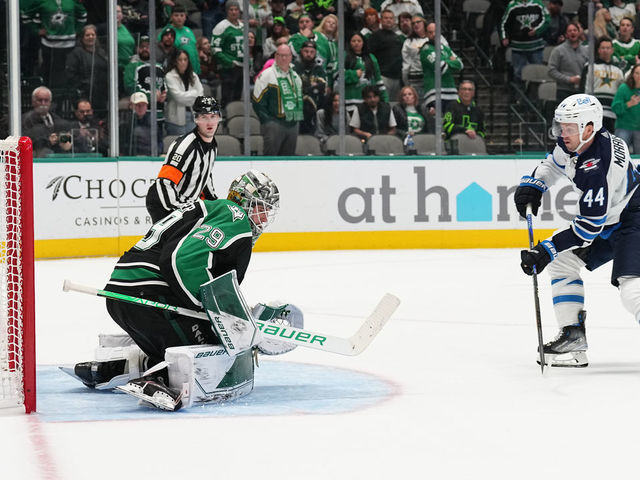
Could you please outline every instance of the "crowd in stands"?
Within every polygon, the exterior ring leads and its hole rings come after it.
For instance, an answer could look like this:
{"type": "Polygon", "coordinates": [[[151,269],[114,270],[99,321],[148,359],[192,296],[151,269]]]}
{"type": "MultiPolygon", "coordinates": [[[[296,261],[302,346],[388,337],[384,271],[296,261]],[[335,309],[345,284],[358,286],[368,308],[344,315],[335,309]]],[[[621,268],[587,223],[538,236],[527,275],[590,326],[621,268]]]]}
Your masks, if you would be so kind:
{"type": "MultiPolygon", "coordinates": [[[[168,0],[156,1],[156,35],[148,38],[148,0],[120,0],[117,9],[118,77],[120,148],[122,156],[151,154],[151,92],[155,88],[159,149],[165,136],[181,135],[195,128],[191,106],[198,95],[214,95],[224,107],[243,98],[243,55],[249,55],[252,107],[261,124],[266,154],[293,154],[297,134],[314,135],[323,143],[339,131],[337,107],[341,101],[335,90],[338,71],[338,35],[337,0],[250,0],[248,45],[244,47],[241,5],[237,0],[168,0]],[[152,67],[155,71],[156,85],[150,85],[152,67]],[[153,48],[157,64],[149,65],[153,48]]],[[[83,0],[35,0],[21,3],[21,65],[23,85],[30,85],[31,108],[23,114],[23,134],[33,137],[37,155],[62,152],[108,154],[107,104],[109,81],[108,55],[105,50],[107,28],[105,3],[83,0]]],[[[635,142],[634,132],[640,130],[640,92],[634,79],[634,66],[640,62],[640,16],[635,3],[618,0],[595,2],[594,35],[597,41],[593,77],[589,79],[586,12],[590,0],[585,0],[574,16],[563,13],[563,0],[513,0],[492,3],[484,16],[484,32],[498,31],[500,49],[510,49],[513,81],[523,84],[522,71],[526,64],[545,63],[544,48],[554,48],[548,59],[549,75],[556,84],[557,99],[592,88],[605,107],[606,127],[627,139],[640,152],[640,138],[635,142]]],[[[433,2],[414,0],[345,0],[345,129],[364,143],[373,135],[396,135],[406,142],[408,136],[435,133],[436,24],[431,20],[433,2]]],[[[444,137],[460,134],[483,141],[486,136],[484,114],[475,101],[477,84],[464,76],[462,56],[444,29],[441,37],[440,92],[444,137]]],[[[462,1],[450,1],[451,9],[461,8],[462,1]]]]}

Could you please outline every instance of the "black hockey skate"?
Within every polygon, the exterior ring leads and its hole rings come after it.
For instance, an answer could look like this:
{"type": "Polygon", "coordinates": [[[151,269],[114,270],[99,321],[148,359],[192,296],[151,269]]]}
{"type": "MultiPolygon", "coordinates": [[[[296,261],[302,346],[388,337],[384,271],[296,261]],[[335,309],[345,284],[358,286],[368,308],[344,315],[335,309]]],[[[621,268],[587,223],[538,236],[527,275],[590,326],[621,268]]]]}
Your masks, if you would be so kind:
{"type": "Polygon", "coordinates": [[[156,374],[152,374],[129,381],[126,385],[116,387],[116,389],[133,396],[141,400],[141,404],[168,411],[177,411],[183,406],[181,401],[182,393],[174,389],[167,387],[164,381],[165,376],[160,376],[156,374]]]}
{"type": "Polygon", "coordinates": [[[74,375],[81,380],[83,384],[90,388],[94,388],[100,384],[106,384],[115,377],[124,373],[126,362],[125,358],[120,360],[105,361],[101,362],[97,361],[84,362],[76,364],[74,368],[74,375]]]}
{"type": "Polygon", "coordinates": [[[585,328],[586,310],[581,310],[578,315],[578,322],[579,323],[561,328],[556,338],[552,341],[544,344],[543,350],[545,359],[545,364],[557,367],[567,367],[582,368],[588,366],[588,360],[586,355],[586,351],[588,347],[585,328]]]}

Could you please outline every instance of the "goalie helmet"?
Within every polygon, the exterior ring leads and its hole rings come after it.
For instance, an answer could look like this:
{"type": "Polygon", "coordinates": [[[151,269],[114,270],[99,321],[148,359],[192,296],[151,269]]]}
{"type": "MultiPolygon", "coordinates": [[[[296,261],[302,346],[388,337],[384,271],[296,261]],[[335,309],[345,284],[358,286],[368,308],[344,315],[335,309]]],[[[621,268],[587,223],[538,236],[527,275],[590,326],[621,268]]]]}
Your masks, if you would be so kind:
{"type": "Polygon", "coordinates": [[[576,94],[568,97],[559,104],[554,113],[552,132],[557,137],[562,135],[562,124],[573,124],[577,125],[577,133],[580,139],[580,143],[576,151],[579,151],[584,144],[590,141],[603,126],[603,108],[600,102],[596,97],[586,94],[576,94]],[[586,127],[590,122],[593,126],[593,134],[588,138],[583,140],[583,134],[586,127]]]}
{"type": "Polygon", "coordinates": [[[267,227],[274,219],[276,214],[279,209],[279,191],[276,185],[267,175],[256,170],[252,169],[232,181],[227,198],[242,207],[247,213],[251,224],[253,245],[267,227]]]}

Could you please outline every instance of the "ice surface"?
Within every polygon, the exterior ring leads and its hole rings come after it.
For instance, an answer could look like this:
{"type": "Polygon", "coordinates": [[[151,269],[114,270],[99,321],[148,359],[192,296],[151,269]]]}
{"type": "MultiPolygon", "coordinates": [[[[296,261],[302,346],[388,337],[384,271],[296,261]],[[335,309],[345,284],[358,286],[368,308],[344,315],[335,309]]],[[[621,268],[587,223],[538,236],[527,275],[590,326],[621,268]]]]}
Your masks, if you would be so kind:
{"type": "MultiPolygon", "coordinates": [[[[225,478],[288,479],[449,479],[634,478],[638,469],[640,382],[640,328],[622,307],[616,290],[609,283],[610,267],[585,275],[590,367],[583,369],[550,369],[543,377],[535,362],[537,341],[531,279],[519,271],[517,250],[412,250],[404,251],[354,251],[255,254],[242,289],[249,303],[279,299],[300,306],[308,329],[349,336],[387,290],[401,298],[401,307],[366,352],[356,357],[344,357],[300,348],[280,358],[262,360],[271,375],[261,386],[258,373],[255,391],[246,399],[249,406],[237,405],[223,413],[145,415],[132,399],[117,420],[81,419],[79,403],[52,403],[64,414],[54,418],[43,390],[42,414],[0,416],[0,462],[3,479],[225,478]],[[340,383],[351,378],[366,379],[361,389],[350,389],[340,383]],[[309,368],[330,384],[310,384],[309,368]],[[352,409],[337,408],[350,397],[361,397],[352,409]]],[[[114,258],[37,261],[37,358],[40,382],[56,366],[92,359],[98,333],[118,331],[104,310],[104,299],[62,291],[62,279],[102,288],[115,262],[114,258]]],[[[545,272],[540,277],[543,326],[547,340],[558,333],[550,303],[548,279],[545,272]]],[[[46,380],[43,386],[80,395],[82,385],[46,380]]]]}

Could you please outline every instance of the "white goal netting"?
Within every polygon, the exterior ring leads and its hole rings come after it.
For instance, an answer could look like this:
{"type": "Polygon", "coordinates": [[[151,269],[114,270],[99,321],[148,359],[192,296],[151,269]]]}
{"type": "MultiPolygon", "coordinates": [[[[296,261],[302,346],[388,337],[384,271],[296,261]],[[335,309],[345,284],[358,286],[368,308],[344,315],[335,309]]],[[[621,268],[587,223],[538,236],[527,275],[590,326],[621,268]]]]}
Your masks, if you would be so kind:
{"type": "MultiPolygon", "coordinates": [[[[23,182],[24,182],[21,161],[24,146],[17,137],[10,137],[0,141],[0,172],[2,179],[0,183],[0,407],[20,406],[25,404],[25,343],[24,328],[25,308],[24,271],[23,262],[25,255],[23,249],[24,216],[22,200],[23,182]]],[[[31,155],[30,146],[26,154],[31,155]]]]}

